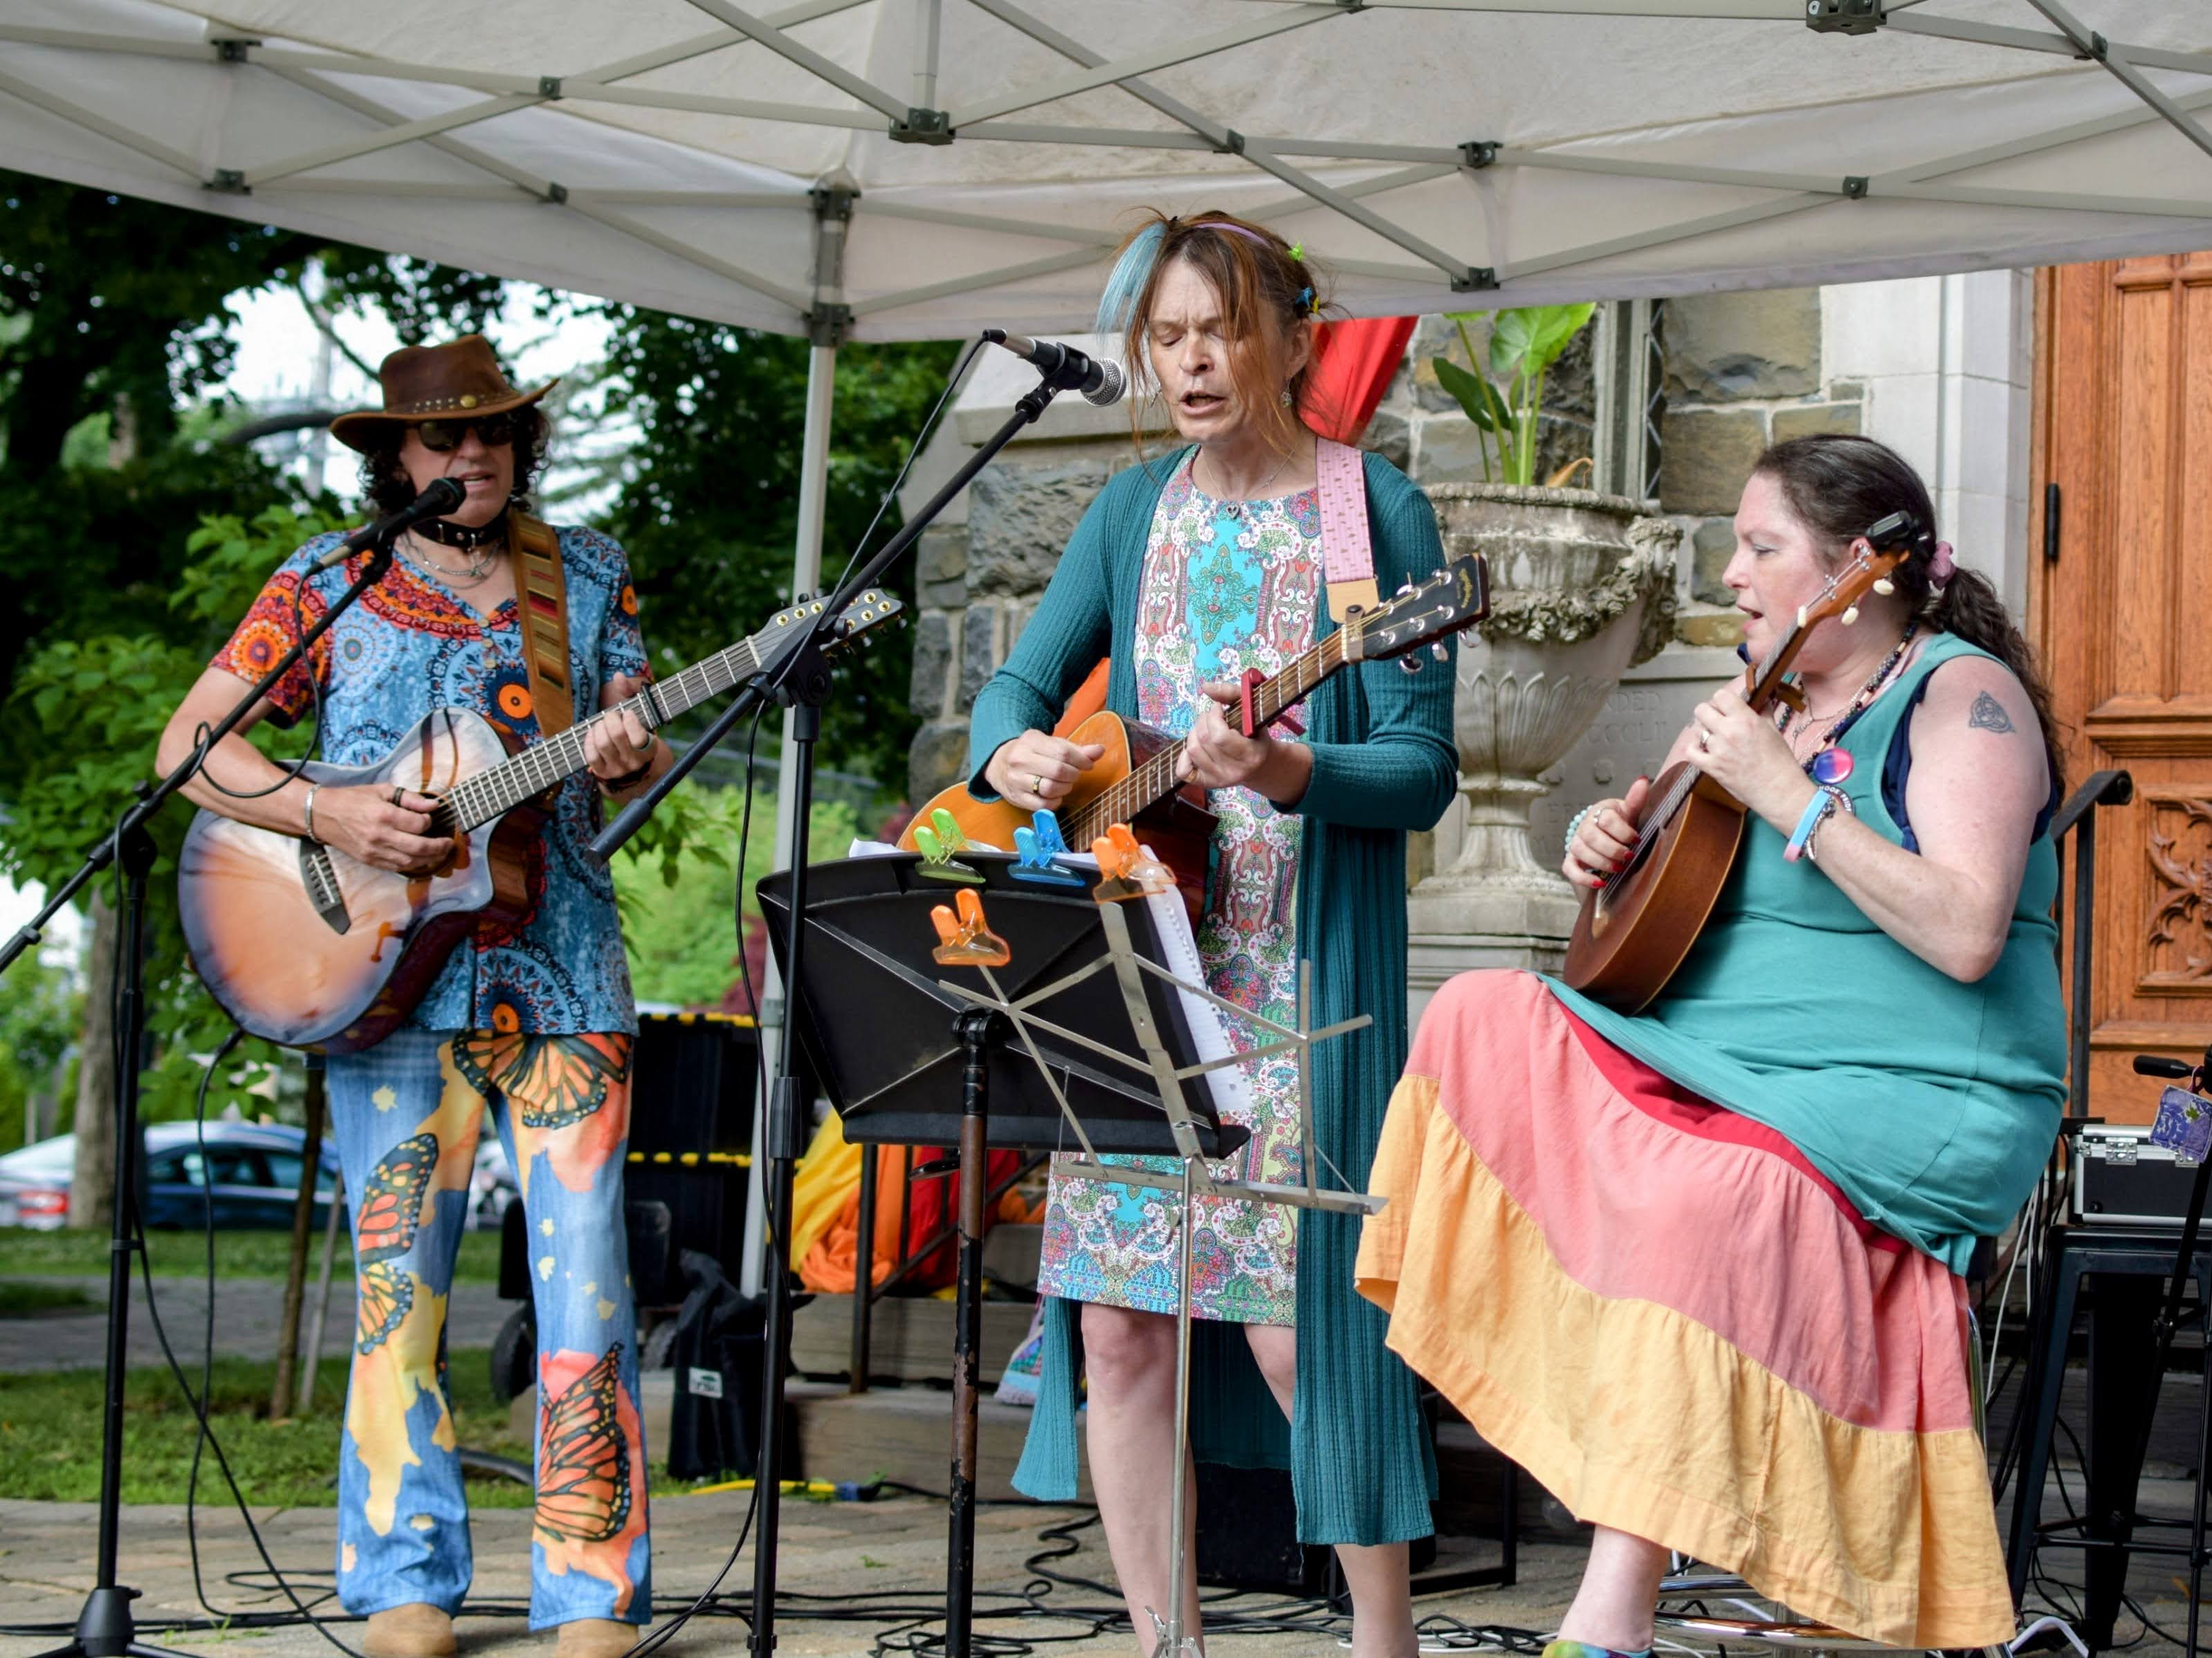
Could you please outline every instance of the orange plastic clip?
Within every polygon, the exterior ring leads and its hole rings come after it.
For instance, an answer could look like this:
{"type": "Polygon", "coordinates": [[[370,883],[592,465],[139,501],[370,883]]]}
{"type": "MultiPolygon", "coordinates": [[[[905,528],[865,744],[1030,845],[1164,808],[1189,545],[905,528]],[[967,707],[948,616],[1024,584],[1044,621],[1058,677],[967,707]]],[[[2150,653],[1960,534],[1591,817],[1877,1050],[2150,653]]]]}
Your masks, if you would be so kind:
{"type": "Polygon", "coordinates": [[[1102,879],[1092,890],[1093,898],[1099,902],[1121,902],[1176,890],[1173,871],[1142,849],[1127,824],[1119,823],[1110,827],[1108,835],[1094,839],[1091,847],[1099,863],[1102,879]]]}
{"type": "Polygon", "coordinates": [[[1006,941],[989,930],[983,909],[981,894],[971,888],[963,888],[956,894],[957,914],[953,907],[940,905],[932,908],[931,916],[940,942],[932,955],[940,965],[1004,967],[1012,958],[1006,941]]]}

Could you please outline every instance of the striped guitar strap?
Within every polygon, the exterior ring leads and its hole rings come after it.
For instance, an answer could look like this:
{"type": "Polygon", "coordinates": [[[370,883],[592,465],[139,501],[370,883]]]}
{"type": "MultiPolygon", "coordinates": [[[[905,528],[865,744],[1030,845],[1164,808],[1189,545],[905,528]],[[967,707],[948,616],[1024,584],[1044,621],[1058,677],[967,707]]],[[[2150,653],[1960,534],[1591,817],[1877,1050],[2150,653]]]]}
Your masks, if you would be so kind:
{"type": "Polygon", "coordinates": [[[542,521],[510,508],[510,547],[516,574],[518,608],[528,681],[542,740],[568,728],[574,718],[564,573],[556,531],[542,521]]]}

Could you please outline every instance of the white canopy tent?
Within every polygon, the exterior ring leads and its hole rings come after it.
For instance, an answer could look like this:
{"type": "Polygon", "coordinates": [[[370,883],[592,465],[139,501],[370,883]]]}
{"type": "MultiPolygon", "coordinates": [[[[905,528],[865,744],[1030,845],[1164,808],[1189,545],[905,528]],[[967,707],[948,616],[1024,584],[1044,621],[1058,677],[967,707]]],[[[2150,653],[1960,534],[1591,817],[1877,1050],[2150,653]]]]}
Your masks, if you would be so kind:
{"type": "Polygon", "coordinates": [[[1771,0],[816,0],[759,13],[727,0],[0,0],[0,162],[30,171],[758,328],[880,339],[961,336],[989,321],[1036,332],[1081,325],[1118,223],[1137,204],[1225,206],[1270,222],[1333,264],[1358,314],[1856,279],[2197,246],[2212,207],[2212,8],[2189,0],[2003,1],[1771,0]],[[823,257],[824,225],[844,228],[842,259],[823,257]]]}
{"type": "Polygon", "coordinates": [[[1846,281],[2182,250],[2212,243],[2212,3],[2191,0],[0,0],[0,166],[702,317],[812,337],[816,347],[794,587],[817,585],[833,355],[839,340],[962,337],[988,323],[1033,333],[1085,327],[1109,252],[1134,207],[1226,208],[1275,225],[1338,273],[1337,298],[1357,315],[1846,281]]]}

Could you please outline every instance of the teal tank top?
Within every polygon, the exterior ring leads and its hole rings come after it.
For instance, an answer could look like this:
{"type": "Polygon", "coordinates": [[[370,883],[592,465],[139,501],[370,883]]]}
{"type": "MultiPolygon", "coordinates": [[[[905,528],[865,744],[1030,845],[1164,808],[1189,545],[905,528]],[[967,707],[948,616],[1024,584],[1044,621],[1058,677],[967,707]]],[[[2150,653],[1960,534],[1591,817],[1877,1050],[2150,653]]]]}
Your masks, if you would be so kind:
{"type": "MultiPolygon", "coordinates": [[[[1554,995],[1605,1038],[1686,1089],[1782,1133],[1875,1225],[1962,1272],[1978,1238],[2000,1233],[2027,1197],[2052,1147],[2063,1103],[2066,1038],[2051,915],[2058,864],[2047,832],[2033,841],[2005,946],[1994,969],[1977,983],[1959,982],[1883,933],[1812,861],[1784,859],[1784,836],[1752,816],[1741,852],[1707,926],[1664,993],[1641,1015],[1622,1015],[1547,979],[1554,995]]],[[[1939,635],[1842,738],[1856,765],[1844,786],[1861,821],[1901,846],[1906,835],[1884,803],[1882,780],[1892,748],[1909,743],[1910,717],[1929,675],[1955,657],[1988,654],[1950,635],[1939,635]]]]}

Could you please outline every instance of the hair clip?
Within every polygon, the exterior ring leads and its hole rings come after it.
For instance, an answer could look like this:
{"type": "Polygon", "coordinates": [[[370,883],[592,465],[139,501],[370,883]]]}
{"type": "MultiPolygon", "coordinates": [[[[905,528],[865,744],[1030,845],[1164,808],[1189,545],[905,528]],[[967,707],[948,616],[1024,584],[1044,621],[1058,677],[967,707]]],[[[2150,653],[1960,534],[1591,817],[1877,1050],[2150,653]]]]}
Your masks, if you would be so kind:
{"type": "Polygon", "coordinates": [[[1093,840],[1092,850],[1098,860],[1102,878],[1092,890],[1092,896],[1099,902],[1119,902],[1175,890],[1174,872],[1139,846],[1127,823],[1115,823],[1106,835],[1093,840]]]}
{"type": "Polygon", "coordinates": [[[956,896],[957,908],[942,905],[932,907],[931,919],[940,942],[932,953],[934,960],[941,965],[999,967],[1009,963],[1012,951],[1004,938],[990,931],[986,920],[980,892],[964,886],[956,896]]]}
{"type": "Polygon", "coordinates": [[[1298,305],[1299,313],[1303,315],[1310,315],[1316,308],[1314,290],[1310,285],[1301,288],[1298,297],[1298,305]]]}
{"type": "Polygon", "coordinates": [[[1303,263],[1304,252],[1303,242],[1291,244],[1287,251],[1288,256],[1291,260],[1303,263]]]}

